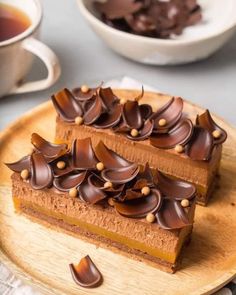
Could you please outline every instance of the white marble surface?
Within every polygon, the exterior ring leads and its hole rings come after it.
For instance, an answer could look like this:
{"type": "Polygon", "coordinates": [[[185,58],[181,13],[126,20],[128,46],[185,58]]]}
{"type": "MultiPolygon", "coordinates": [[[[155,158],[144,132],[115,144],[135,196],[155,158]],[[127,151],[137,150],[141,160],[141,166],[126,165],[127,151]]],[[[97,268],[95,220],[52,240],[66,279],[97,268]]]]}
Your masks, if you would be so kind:
{"type": "MultiPolygon", "coordinates": [[[[159,67],[149,66],[135,63],[119,56],[106,47],[90,29],[82,18],[77,8],[76,0],[42,0],[44,8],[44,16],[42,28],[42,40],[50,46],[57,54],[60,59],[63,73],[60,79],[54,87],[45,91],[30,94],[7,97],[0,99],[0,130],[23,113],[33,107],[48,99],[53,92],[63,87],[72,87],[85,82],[95,84],[98,82],[127,75],[161,90],[168,93],[182,96],[195,103],[199,104],[223,117],[236,126],[236,36],[222,49],[213,56],[206,60],[201,62],[183,66],[159,67]]],[[[30,80],[46,75],[45,70],[37,60],[30,76],[30,80]]]]}

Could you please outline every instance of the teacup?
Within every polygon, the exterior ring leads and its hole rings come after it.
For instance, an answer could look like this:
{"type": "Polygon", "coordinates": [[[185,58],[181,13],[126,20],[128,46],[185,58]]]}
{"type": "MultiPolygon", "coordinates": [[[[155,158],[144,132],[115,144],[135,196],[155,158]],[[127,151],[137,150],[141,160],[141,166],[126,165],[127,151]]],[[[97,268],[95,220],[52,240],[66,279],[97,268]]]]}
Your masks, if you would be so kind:
{"type": "Polygon", "coordinates": [[[38,40],[41,21],[42,21],[42,7],[39,0],[0,0],[0,4],[9,5],[18,9],[27,15],[30,20],[30,25],[26,30],[19,34],[0,43],[0,97],[9,94],[14,94],[30,92],[46,89],[55,83],[55,81],[59,78],[61,71],[58,59],[52,50],[43,43],[38,40]],[[41,59],[44,63],[48,71],[48,75],[46,79],[30,82],[22,82],[29,71],[31,67],[34,55],[41,59]]]}

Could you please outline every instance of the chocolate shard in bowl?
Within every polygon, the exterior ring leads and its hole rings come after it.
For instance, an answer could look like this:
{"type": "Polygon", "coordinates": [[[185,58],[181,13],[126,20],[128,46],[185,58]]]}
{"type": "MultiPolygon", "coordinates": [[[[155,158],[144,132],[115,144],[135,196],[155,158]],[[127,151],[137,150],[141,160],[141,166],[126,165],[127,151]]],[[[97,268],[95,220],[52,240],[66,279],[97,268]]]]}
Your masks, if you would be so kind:
{"type": "Polygon", "coordinates": [[[99,2],[95,2],[95,6],[98,11],[106,16],[106,18],[111,19],[109,20],[118,19],[124,17],[124,16],[132,13],[136,13],[142,7],[142,3],[141,1],[131,0],[107,0],[107,1],[103,3],[99,2]]]}
{"type": "Polygon", "coordinates": [[[90,255],[88,255],[83,258],[80,261],[78,265],[71,264],[69,265],[73,280],[75,281],[75,283],[83,287],[88,288],[94,288],[99,286],[102,284],[103,278],[101,273],[96,266],[89,256],[90,255]]]}

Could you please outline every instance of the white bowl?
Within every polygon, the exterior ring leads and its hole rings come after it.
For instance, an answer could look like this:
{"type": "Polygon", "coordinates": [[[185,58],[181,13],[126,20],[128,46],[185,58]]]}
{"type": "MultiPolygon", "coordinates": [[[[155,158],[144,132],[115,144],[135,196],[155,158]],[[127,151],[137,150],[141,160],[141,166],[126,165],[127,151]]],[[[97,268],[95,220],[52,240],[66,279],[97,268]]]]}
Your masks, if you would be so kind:
{"type": "Polygon", "coordinates": [[[140,36],[120,31],[110,27],[101,21],[99,15],[95,10],[93,6],[94,0],[77,0],[81,12],[91,27],[111,49],[124,56],[133,60],[143,63],[157,65],[182,64],[200,60],[206,58],[215,52],[225,44],[232,36],[236,30],[236,0],[198,0],[203,10],[203,20],[197,25],[186,28],[182,35],[166,40],[140,36]]]}

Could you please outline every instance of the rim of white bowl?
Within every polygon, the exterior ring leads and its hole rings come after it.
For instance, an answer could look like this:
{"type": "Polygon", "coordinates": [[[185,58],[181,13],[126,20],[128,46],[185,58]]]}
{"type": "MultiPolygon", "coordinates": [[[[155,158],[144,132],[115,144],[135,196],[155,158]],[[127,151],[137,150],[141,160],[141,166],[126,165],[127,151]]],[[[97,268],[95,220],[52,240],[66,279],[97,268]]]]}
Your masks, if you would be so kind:
{"type": "Polygon", "coordinates": [[[84,2],[86,0],[77,0],[78,5],[83,16],[87,19],[94,22],[101,27],[123,37],[130,38],[151,43],[157,43],[165,45],[169,45],[188,44],[198,43],[198,42],[213,38],[218,36],[226,32],[231,29],[235,28],[236,31],[236,20],[229,25],[224,27],[220,30],[218,32],[212,33],[207,36],[204,36],[200,37],[190,40],[170,39],[166,39],[154,38],[137,35],[119,30],[111,27],[106,24],[103,22],[92,13],[90,11],[86,6],[84,2]]]}
{"type": "Polygon", "coordinates": [[[0,42],[0,48],[6,46],[11,45],[26,38],[32,34],[39,26],[42,20],[43,14],[42,6],[40,0],[33,0],[36,6],[38,11],[37,18],[34,20],[33,20],[31,25],[26,30],[19,34],[14,37],[8,39],[4,41],[0,42]]]}

